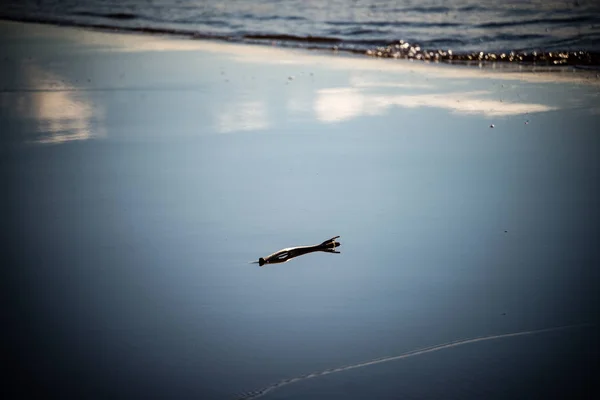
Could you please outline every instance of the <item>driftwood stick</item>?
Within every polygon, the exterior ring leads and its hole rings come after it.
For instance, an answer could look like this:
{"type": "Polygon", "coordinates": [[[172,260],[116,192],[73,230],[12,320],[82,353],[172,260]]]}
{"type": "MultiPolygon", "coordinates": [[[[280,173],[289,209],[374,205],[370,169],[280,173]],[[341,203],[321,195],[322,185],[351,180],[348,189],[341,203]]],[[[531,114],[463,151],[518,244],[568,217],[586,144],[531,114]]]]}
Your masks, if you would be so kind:
{"type": "Polygon", "coordinates": [[[282,249],[265,257],[259,258],[258,263],[261,266],[268,264],[284,263],[295,257],[318,251],[338,254],[341,253],[335,249],[342,245],[335,240],[341,236],[336,236],[319,244],[310,246],[301,246],[282,249]]]}

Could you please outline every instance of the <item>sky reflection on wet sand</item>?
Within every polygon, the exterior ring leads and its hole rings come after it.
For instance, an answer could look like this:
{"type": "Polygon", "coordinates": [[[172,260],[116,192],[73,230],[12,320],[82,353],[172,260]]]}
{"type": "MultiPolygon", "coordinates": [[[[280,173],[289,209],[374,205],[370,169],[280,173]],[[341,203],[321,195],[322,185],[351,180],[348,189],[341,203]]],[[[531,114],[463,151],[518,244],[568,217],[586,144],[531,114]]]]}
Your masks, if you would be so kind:
{"type": "MultiPolygon", "coordinates": [[[[7,53],[0,62],[0,174],[8,189],[2,199],[6,217],[0,227],[6,250],[2,255],[9,286],[8,346],[28,371],[51,391],[93,398],[100,386],[112,398],[231,398],[237,393],[292,379],[451,341],[598,321],[597,271],[599,223],[598,87],[575,73],[542,74],[486,71],[470,68],[321,55],[308,52],[2,23],[0,35],[7,53]],[[266,269],[248,263],[276,249],[318,241],[336,234],[344,239],[339,255],[310,254],[266,269]]],[[[536,397],[540,375],[549,390],[595,379],[587,365],[597,341],[592,330],[551,331],[537,337],[506,337],[312,379],[280,389],[274,395],[292,398],[319,398],[305,391],[333,393],[332,399],[390,398],[392,392],[414,397],[452,398],[536,397]]]]}
{"type": "MultiPolygon", "coordinates": [[[[28,114],[38,119],[38,142],[57,142],[114,136],[116,131],[101,126],[124,109],[114,110],[115,98],[128,109],[128,114],[118,117],[130,121],[160,119],[159,126],[169,127],[168,117],[180,122],[175,126],[186,127],[175,134],[185,136],[211,133],[206,129],[207,123],[217,132],[264,131],[277,128],[288,115],[296,121],[331,123],[366,116],[381,116],[400,109],[437,108],[461,115],[479,115],[489,119],[547,112],[573,107],[568,96],[561,96],[560,81],[573,78],[575,85],[586,75],[558,73],[539,74],[495,71],[443,65],[423,65],[402,61],[367,60],[350,57],[326,57],[308,52],[253,46],[243,46],[197,41],[109,34],[81,30],[79,35],[71,35],[55,28],[43,26],[35,29],[51,31],[47,36],[75,41],[74,62],[87,54],[98,58],[108,50],[124,61],[103,66],[104,60],[100,58],[89,63],[89,77],[83,76],[77,82],[61,77],[70,74],[68,64],[51,62],[39,67],[45,58],[53,59],[53,55],[37,54],[37,62],[26,62],[22,78],[27,91],[19,91],[19,86],[0,95],[3,106],[22,114],[26,106],[28,114]],[[171,118],[164,106],[160,106],[163,116],[145,114],[144,109],[150,98],[162,93],[171,105],[179,90],[187,99],[178,102],[178,108],[170,107],[171,118]],[[229,60],[246,64],[248,68],[229,71],[229,60]],[[172,65],[175,71],[159,75],[155,73],[172,65]],[[537,88],[542,82],[554,79],[557,83],[537,88]],[[290,74],[280,75],[283,65],[289,65],[290,74]],[[287,107],[282,115],[279,102],[282,97],[287,107]],[[142,64],[127,62],[135,56],[142,64]],[[273,74],[260,73],[266,68],[273,69],[273,74]],[[161,62],[153,62],[156,58],[153,54],[160,55],[161,62]],[[211,109],[199,112],[206,105],[211,109]],[[183,57],[187,57],[185,62],[177,62],[183,57]]],[[[594,90],[578,92],[578,108],[596,109],[594,90]]],[[[158,132],[140,131],[137,126],[135,137],[154,136],[158,132]]],[[[131,131],[124,130],[118,134],[131,135],[131,131]]]]}

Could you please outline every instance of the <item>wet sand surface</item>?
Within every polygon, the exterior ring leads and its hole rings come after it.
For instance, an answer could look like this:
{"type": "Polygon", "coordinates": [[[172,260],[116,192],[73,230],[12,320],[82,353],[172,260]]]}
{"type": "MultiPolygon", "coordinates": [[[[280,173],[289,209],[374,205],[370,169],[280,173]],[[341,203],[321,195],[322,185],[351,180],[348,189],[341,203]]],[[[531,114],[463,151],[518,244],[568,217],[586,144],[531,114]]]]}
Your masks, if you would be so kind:
{"type": "Polygon", "coordinates": [[[540,395],[587,393],[597,390],[598,328],[598,239],[600,233],[599,82],[594,73],[538,73],[529,68],[493,70],[318,54],[309,52],[2,22],[0,26],[0,174],[3,184],[2,258],[6,304],[3,320],[12,384],[3,389],[93,398],[232,398],[282,381],[457,340],[585,323],[591,326],[478,342],[296,382],[266,394],[264,399],[341,398],[530,398],[540,395]],[[281,248],[315,243],[340,234],[340,254],[314,253],[280,264],[261,267],[247,263],[281,248]]]}

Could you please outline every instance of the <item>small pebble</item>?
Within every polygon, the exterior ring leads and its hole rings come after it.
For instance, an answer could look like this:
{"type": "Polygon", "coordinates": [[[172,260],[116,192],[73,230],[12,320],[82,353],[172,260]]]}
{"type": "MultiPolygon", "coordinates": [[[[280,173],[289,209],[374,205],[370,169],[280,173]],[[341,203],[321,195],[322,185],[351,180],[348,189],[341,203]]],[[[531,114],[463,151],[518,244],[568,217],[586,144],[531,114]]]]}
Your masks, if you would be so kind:
{"type": "Polygon", "coordinates": [[[496,125],[492,124],[491,123],[490,128],[494,128],[495,126],[496,125]]]}

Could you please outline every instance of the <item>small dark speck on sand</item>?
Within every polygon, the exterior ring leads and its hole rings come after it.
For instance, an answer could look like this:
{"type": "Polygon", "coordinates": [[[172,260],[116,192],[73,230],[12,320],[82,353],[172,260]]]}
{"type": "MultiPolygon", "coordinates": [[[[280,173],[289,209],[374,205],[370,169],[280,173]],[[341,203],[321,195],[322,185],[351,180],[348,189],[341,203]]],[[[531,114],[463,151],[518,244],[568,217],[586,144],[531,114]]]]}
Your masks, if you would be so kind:
{"type": "Polygon", "coordinates": [[[495,126],[496,125],[492,124],[491,123],[490,128],[494,128],[495,126]]]}
{"type": "Polygon", "coordinates": [[[503,316],[507,314],[506,313],[502,313],[503,316]]]}
{"type": "Polygon", "coordinates": [[[509,231],[505,230],[503,231],[506,233],[509,231]]]}

